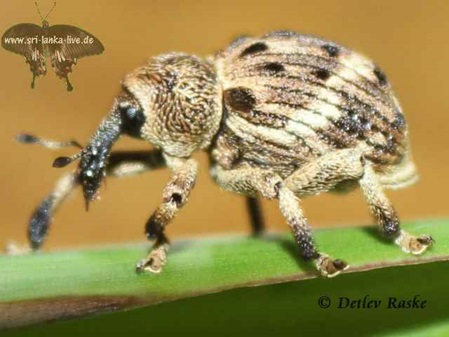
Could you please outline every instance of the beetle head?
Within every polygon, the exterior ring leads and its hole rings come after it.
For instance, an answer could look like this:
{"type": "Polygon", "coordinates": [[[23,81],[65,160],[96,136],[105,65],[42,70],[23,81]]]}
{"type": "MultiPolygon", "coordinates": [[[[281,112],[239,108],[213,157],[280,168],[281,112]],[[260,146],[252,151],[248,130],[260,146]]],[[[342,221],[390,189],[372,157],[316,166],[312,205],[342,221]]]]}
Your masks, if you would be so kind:
{"type": "Polygon", "coordinates": [[[148,63],[127,75],[122,82],[122,91],[115,100],[112,108],[107,117],[103,119],[96,131],[80,154],[69,158],[65,157],[59,158],[55,161],[56,166],[63,166],[80,156],[81,158],[78,171],[78,179],[82,186],[87,208],[90,201],[96,199],[100,185],[106,173],[107,160],[113,145],[122,134],[143,139],[163,150],[163,152],[176,157],[186,157],[191,155],[194,151],[208,146],[219,127],[221,116],[221,102],[220,89],[217,83],[214,69],[208,62],[193,56],[172,53],[150,59],[148,63]]]}
{"type": "Polygon", "coordinates": [[[222,113],[221,108],[221,91],[213,65],[206,60],[190,55],[179,53],[170,53],[149,59],[146,64],[127,75],[122,82],[123,87],[132,94],[141,107],[144,121],[139,128],[139,136],[162,150],[169,155],[180,157],[190,156],[194,151],[208,146],[219,127],[222,113]]]}

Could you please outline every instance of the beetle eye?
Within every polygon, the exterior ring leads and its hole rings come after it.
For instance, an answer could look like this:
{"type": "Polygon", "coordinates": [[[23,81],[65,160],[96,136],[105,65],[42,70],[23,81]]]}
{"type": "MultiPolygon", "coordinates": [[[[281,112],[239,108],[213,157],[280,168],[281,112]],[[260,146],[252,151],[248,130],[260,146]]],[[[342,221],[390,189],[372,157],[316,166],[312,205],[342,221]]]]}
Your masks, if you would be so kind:
{"type": "Polygon", "coordinates": [[[131,119],[134,119],[138,111],[139,110],[135,107],[131,107],[133,106],[129,107],[126,111],[127,116],[131,119]]]}
{"type": "Polygon", "coordinates": [[[138,104],[127,102],[123,102],[120,106],[120,111],[122,123],[122,129],[124,133],[134,137],[140,138],[141,134],[140,132],[142,127],[145,122],[145,118],[142,110],[138,104]]]}

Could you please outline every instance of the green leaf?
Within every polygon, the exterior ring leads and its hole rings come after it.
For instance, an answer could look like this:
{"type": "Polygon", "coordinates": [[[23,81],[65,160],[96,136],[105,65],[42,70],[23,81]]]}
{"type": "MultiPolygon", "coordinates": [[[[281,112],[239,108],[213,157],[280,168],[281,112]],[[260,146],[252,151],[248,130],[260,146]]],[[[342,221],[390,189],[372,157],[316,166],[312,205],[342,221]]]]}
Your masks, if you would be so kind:
{"type": "MultiPolygon", "coordinates": [[[[135,274],[134,263],[146,254],[145,245],[118,246],[102,249],[0,257],[0,324],[4,327],[18,326],[54,319],[79,316],[94,312],[112,311],[218,292],[223,290],[258,285],[264,285],[315,278],[311,280],[272,286],[228,291],[221,294],[174,302],[155,307],[149,307],[124,313],[97,317],[86,322],[97,322],[111,328],[130,316],[144,324],[147,311],[153,328],[165,319],[158,311],[172,311],[177,320],[187,325],[204,317],[214,321],[211,313],[220,312],[224,319],[240,314],[248,317],[249,321],[267,324],[279,318],[282,322],[298,315],[298,326],[315,320],[314,315],[340,315],[343,322],[350,324],[343,314],[346,309],[331,308],[325,311],[317,305],[318,297],[328,294],[333,303],[339,300],[337,294],[355,297],[368,294],[388,301],[388,296],[424,296],[439,304],[445,297],[435,291],[443,291],[449,280],[447,262],[397,268],[383,268],[388,267],[449,260],[449,243],[444,240],[447,236],[447,221],[440,220],[406,224],[404,228],[414,234],[431,234],[438,242],[422,256],[407,255],[392,243],[379,239],[373,229],[361,227],[320,230],[316,232],[316,239],[322,251],[348,262],[352,267],[335,279],[316,278],[314,267],[299,260],[293,240],[289,234],[268,235],[262,238],[232,237],[180,241],[175,243],[169,253],[169,259],[162,274],[135,274]],[[271,298],[270,306],[263,307],[262,299],[271,298]],[[384,269],[361,273],[353,273],[378,268],[384,269]],[[235,299],[248,298],[239,305],[235,299]],[[249,310],[257,311],[249,316],[249,310]],[[392,293],[383,293],[390,288],[392,293]]],[[[367,309],[349,309],[352,316],[362,321],[367,309]]],[[[383,309],[369,311],[371,317],[386,316],[383,309]]],[[[76,322],[65,322],[52,327],[56,332],[76,322]]],[[[426,318],[436,307],[429,303],[429,309],[420,309],[426,318]]],[[[393,311],[403,316],[411,312],[404,309],[393,311]]],[[[172,328],[181,328],[182,324],[172,328]]]]}

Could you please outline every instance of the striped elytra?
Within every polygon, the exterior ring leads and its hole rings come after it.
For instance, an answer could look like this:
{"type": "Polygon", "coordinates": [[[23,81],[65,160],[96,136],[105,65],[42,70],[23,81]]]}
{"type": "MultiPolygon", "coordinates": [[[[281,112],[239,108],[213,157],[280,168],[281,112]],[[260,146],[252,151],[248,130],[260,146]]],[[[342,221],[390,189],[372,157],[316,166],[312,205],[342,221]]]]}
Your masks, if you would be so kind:
{"type": "Polygon", "coordinates": [[[365,157],[373,162],[380,172],[385,165],[393,166],[402,162],[407,156],[408,146],[407,129],[401,109],[383,71],[370,60],[347,48],[321,38],[289,32],[274,32],[258,38],[243,37],[216,55],[215,60],[219,80],[223,90],[223,101],[226,114],[217,138],[232,137],[242,153],[242,158],[239,163],[245,162],[252,166],[278,165],[283,176],[288,176],[292,169],[336,149],[360,146],[365,146],[365,157]]]}

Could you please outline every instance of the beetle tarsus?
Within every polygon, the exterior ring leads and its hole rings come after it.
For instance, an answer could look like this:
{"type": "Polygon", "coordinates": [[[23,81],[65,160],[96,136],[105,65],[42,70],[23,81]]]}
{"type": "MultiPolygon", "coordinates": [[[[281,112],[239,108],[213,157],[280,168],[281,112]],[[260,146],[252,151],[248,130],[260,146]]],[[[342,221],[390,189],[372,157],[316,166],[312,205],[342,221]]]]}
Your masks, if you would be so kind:
{"type": "Polygon", "coordinates": [[[330,278],[336,276],[345,270],[349,268],[349,265],[343,261],[338,259],[334,259],[323,253],[320,253],[318,258],[315,261],[317,269],[322,276],[330,278]]]}
{"type": "Polygon", "coordinates": [[[145,258],[139,261],[136,266],[136,272],[140,273],[144,272],[159,273],[161,272],[167,260],[168,244],[165,244],[153,249],[149,255],[145,258]]]}
{"type": "Polygon", "coordinates": [[[395,242],[403,251],[407,253],[411,253],[414,255],[420,255],[426,251],[431,245],[435,243],[434,239],[428,235],[414,236],[409,234],[403,229],[395,241],[395,242]]]}
{"type": "Polygon", "coordinates": [[[6,245],[4,250],[6,255],[23,255],[32,252],[30,245],[20,245],[14,242],[8,242],[6,245]]]}

